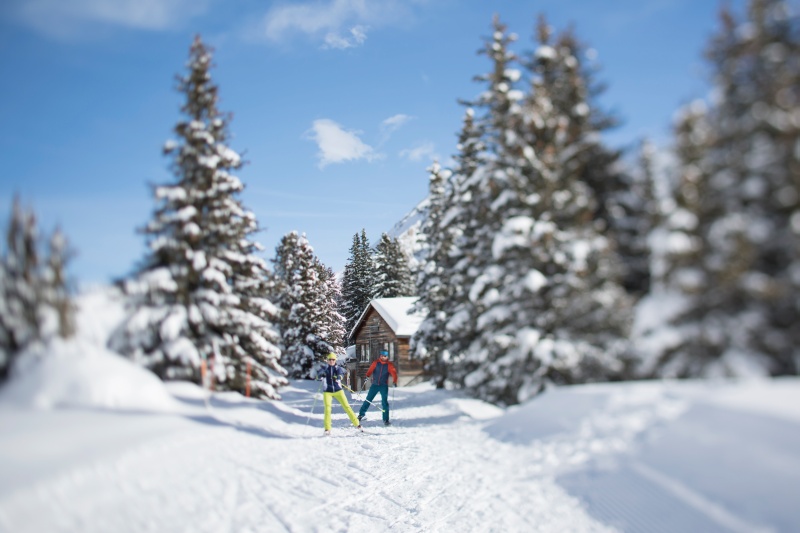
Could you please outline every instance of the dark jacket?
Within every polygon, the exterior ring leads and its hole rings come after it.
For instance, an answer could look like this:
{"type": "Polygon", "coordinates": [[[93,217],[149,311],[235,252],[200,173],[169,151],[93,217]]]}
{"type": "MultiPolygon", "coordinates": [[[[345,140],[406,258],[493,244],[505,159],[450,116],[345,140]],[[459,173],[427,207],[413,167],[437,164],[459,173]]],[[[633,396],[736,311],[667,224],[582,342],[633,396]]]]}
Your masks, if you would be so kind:
{"type": "Polygon", "coordinates": [[[324,392],[337,392],[342,390],[340,381],[346,374],[346,370],[344,367],[337,365],[330,365],[326,363],[325,365],[317,369],[317,379],[321,379],[324,380],[324,392]]]}
{"type": "Polygon", "coordinates": [[[385,386],[389,384],[389,376],[392,376],[394,384],[397,385],[397,373],[394,365],[390,362],[383,363],[379,360],[375,360],[369,368],[366,374],[367,377],[372,376],[372,385],[378,385],[385,386]]]}

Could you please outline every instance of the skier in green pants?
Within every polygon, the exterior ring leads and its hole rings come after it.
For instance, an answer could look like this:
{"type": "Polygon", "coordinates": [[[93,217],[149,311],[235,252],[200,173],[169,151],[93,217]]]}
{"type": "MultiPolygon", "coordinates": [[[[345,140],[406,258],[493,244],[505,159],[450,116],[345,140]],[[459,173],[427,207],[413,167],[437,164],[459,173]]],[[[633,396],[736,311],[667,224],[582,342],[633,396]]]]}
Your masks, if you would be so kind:
{"type": "Polygon", "coordinates": [[[337,357],[335,353],[329,353],[326,358],[327,365],[321,367],[317,370],[316,375],[317,379],[324,380],[325,389],[323,394],[324,414],[324,435],[329,436],[331,431],[331,417],[332,401],[334,398],[341,404],[352,423],[358,429],[363,431],[362,427],[360,423],[346,398],[341,385],[341,378],[346,374],[346,370],[341,366],[336,365],[337,357]]]}

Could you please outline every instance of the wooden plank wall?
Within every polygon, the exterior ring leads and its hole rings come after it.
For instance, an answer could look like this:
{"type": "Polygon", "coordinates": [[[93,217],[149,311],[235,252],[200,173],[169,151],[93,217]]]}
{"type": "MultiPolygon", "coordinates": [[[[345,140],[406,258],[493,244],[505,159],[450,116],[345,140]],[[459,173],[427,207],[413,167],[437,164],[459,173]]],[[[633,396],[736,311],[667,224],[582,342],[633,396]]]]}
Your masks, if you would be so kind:
{"type": "Polygon", "coordinates": [[[411,359],[409,353],[409,337],[398,338],[387,323],[374,308],[370,307],[364,320],[356,331],[355,340],[357,347],[356,352],[359,356],[364,346],[371,346],[369,362],[354,361],[347,364],[350,371],[351,387],[355,390],[362,390],[362,385],[366,376],[366,372],[373,361],[378,358],[379,350],[386,344],[394,344],[394,357],[392,361],[398,371],[398,385],[402,386],[413,382],[418,383],[423,372],[423,365],[421,361],[411,359]]]}

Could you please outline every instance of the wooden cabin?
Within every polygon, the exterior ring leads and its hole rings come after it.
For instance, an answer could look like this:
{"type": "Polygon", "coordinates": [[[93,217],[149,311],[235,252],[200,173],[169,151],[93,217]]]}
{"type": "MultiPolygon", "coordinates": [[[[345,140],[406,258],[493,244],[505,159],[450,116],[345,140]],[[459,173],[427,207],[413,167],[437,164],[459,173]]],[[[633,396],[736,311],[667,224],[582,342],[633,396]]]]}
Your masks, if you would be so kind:
{"type": "Polygon", "coordinates": [[[359,318],[349,336],[349,340],[353,345],[349,346],[347,352],[347,365],[351,386],[356,391],[363,390],[367,370],[374,360],[378,359],[380,350],[388,351],[390,360],[398,371],[398,386],[414,384],[424,379],[422,361],[411,358],[409,352],[410,338],[418,329],[424,317],[420,314],[407,314],[418,298],[412,297],[399,297],[397,298],[381,298],[372,300],[359,318]]]}

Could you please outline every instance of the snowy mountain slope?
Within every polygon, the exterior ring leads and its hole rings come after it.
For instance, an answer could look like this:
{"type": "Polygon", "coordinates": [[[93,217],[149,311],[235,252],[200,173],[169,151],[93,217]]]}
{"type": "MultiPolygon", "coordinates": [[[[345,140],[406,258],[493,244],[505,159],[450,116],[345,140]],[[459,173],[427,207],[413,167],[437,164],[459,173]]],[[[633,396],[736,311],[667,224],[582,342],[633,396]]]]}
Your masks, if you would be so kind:
{"type": "Polygon", "coordinates": [[[422,237],[420,230],[421,225],[427,214],[430,199],[426,197],[413,208],[387,232],[387,236],[397,239],[409,263],[410,269],[415,270],[424,261],[427,254],[427,248],[424,242],[419,241],[422,237]]]}

